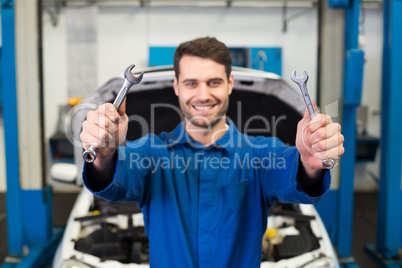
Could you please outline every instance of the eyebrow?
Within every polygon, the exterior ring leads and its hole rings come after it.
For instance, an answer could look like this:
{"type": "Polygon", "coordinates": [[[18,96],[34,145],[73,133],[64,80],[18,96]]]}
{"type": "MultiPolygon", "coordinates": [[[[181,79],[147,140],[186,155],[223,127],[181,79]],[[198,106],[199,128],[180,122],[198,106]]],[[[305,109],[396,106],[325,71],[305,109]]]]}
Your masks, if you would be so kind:
{"type": "Polygon", "coordinates": [[[217,81],[224,82],[224,79],[220,78],[211,78],[213,79],[209,79],[208,82],[213,81],[217,81]]]}
{"type": "MultiPolygon", "coordinates": [[[[224,82],[223,81],[225,80],[223,79],[218,77],[216,78],[212,78],[207,80],[207,82],[216,81],[224,82]]],[[[198,81],[198,79],[194,79],[188,78],[190,79],[185,79],[181,82],[183,83],[190,82],[198,81]]]]}
{"type": "Polygon", "coordinates": [[[197,79],[183,79],[185,80],[181,81],[182,83],[191,82],[197,81],[197,79]]]}

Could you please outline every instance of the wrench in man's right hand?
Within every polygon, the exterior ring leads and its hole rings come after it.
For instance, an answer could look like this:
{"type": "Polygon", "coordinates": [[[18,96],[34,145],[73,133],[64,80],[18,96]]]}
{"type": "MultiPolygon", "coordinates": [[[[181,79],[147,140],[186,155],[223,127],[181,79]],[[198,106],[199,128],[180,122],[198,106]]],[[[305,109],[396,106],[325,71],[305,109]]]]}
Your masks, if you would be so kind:
{"type": "MultiPolygon", "coordinates": [[[[113,103],[113,104],[116,108],[116,110],[118,110],[126,96],[129,90],[134,84],[138,84],[142,79],[143,77],[143,73],[142,73],[137,77],[133,76],[131,72],[131,70],[136,66],[133,64],[128,67],[125,71],[124,75],[125,79],[124,83],[117,96],[113,103]]],[[[86,150],[83,154],[83,159],[88,163],[92,163],[96,158],[96,152],[97,148],[91,145],[88,150],[86,150]]]]}

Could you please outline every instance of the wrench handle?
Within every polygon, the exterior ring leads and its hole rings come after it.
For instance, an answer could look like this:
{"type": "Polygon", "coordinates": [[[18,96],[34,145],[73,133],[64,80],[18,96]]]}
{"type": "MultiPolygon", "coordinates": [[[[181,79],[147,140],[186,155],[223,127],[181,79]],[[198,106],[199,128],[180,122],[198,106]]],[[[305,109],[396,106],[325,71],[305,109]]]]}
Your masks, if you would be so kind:
{"type": "MultiPolygon", "coordinates": [[[[311,120],[316,116],[316,112],[312,102],[311,99],[310,95],[307,89],[306,84],[304,84],[300,86],[306,106],[310,115],[311,120]]],[[[334,167],[335,163],[336,162],[332,159],[324,159],[322,162],[323,167],[326,169],[331,169],[334,167]]]]}
{"type": "Polygon", "coordinates": [[[306,86],[306,83],[305,83],[301,85],[300,86],[300,87],[303,97],[305,103],[311,119],[312,119],[316,116],[316,112],[313,104],[308,90],[306,86]]]}
{"type": "MultiPolygon", "coordinates": [[[[305,83],[304,84],[300,86],[307,109],[310,115],[311,120],[316,116],[316,112],[312,102],[311,99],[310,95],[305,83]]],[[[334,167],[335,163],[336,162],[332,159],[324,159],[322,162],[322,166],[326,169],[331,169],[334,167]]]]}
{"type": "MultiPolygon", "coordinates": [[[[127,93],[131,87],[134,83],[131,82],[126,79],[123,85],[113,103],[117,110],[119,109],[127,94],[127,93]]],[[[88,150],[84,151],[83,155],[83,159],[88,163],[93,163],[91,162],[95,161],[97,155],[96,154],[97,149],[96,147],[91,145],[88,150]]]]}
{"type": "MultiPolygon", "coordinates": [[[[306,71],[304,71],[304,75],[305,75],[304,79],[301,79],[297,78],[294,71],[292,74],[292,80],[299,85],[305,103],[310,116],[311,120],[316,116],[316,111],[315,109],[308,90],[307,87],[308,75],[306,71]]],[[[323,161],[322,159],[322,164],[323,168],[327,169],[331,169],[335,166],[335,162],[334,159],[324,159],[323,161]]]]}
{"type": "Polygon", "coordinates": [[[116,110],[118,110],[123,102],[127,94],[127,93],[133,84],[127,80],[125,80],[123,85],[117,96],[114,101],[113,104],[116,108],[116,110]]]}

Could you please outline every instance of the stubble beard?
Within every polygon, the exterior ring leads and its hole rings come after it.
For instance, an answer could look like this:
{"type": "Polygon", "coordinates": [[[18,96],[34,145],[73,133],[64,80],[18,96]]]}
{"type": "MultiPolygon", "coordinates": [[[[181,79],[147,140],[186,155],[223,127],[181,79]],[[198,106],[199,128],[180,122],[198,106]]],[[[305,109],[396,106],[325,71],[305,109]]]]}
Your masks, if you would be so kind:
{"type": "Polygon", "coordinates": [[[226,118],[226,113],[228,109],[229,103],[228,97],[224,103],[224,104],[218,113],[212,120],[212,122],[208,122],[210,121],[205,117],[196,119],[201,116],[193,116],[186,107],[185,104],[180,103],[180,107],[184,115],[185,119],[193,125],[200,128],[204,128],[206,130],[211,130],[224,118],[226,118]]]}

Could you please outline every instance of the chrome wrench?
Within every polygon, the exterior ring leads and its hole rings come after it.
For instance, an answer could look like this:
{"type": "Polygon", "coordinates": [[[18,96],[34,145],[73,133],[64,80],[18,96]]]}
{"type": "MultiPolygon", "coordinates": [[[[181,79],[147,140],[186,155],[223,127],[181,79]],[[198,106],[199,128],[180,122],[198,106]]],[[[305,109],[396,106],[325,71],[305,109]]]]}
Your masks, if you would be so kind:
{"type": "MultiPolygon", "coordinates": [[[[294,70],[291,75],[291,78],[294,82],[298,84],[302,93],[303,97],[305,103],[310,116],[311,120],[316,116],[316,112],[312,102],[311,99],[309,92],[307,88],[307,82],[309,77],[306,71],[304,69],[303,73],[303,77],[300,78],[296,76],[296,71],[294,70]]],[[[324,159],[322,162],[323,167],[326,169],[331,169],[334,167],[335,163],[334,159],[324,159]]]]}
{"type": "MultiPolygon", "coordinates": [[[[143,73],[142,73],[137,77],[133,76],[131,72],[131,70],[136,66],[133,64],[128,67],[125,71],[124,75],[125,79],[124,83],[117,96],[113,103],[113,104],[116,108],[116,110],[118,110],[126,96],[129,90],[134,84],[138,84],[142,79],[143,77],[143,73]]],[[[92,163],[96,158],[96,152],[97,148],[91,145],[88,150],[86,150],[83,154],[83,159],[88,163],[92,163]]]]}

